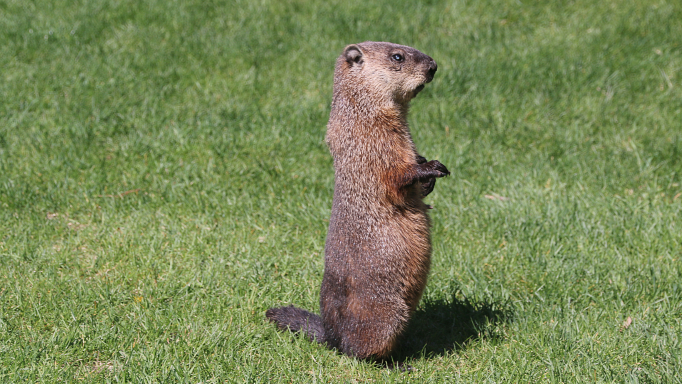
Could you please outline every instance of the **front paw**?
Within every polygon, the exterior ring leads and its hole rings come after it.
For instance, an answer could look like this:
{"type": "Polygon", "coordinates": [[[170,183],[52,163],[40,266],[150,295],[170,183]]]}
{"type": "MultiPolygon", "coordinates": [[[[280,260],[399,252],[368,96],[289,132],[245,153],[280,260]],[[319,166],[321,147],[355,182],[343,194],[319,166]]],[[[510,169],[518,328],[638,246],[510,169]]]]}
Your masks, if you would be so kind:
{"type": "Polygon", "coordinates": [[[425,197],[429,195],[433,190],[435,186],[436,180],[436,179],[434,176],[421,184],[422,188],[422,197],[425,197]]]}
{"type": "Polygon", "coordinates": [[[432,177],[438,177],[436,178],[444,177],[451,174],[448,170],[443,164],[436,160],[432,160],[424,164],[428,170],[429,176],[432,177]]]}

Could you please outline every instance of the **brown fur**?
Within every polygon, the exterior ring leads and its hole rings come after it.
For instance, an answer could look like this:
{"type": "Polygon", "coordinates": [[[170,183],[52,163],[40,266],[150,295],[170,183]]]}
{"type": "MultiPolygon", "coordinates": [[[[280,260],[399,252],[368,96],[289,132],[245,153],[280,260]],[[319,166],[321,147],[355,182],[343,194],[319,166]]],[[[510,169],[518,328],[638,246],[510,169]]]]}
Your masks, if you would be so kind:
{"type": "Polygon", "coordinates": [[[386,359],[393,350],[424,290],[429,269],[431,250],[427,206],[421,199],[433,189],[435,178],[449,175],[447,169],[437,161],[428,161],[417,154],[407,123],[408,102],[432,79],[436,69],[436,63],[428,56],[410,47],[380,42],[367,42],[346,47],[336,63],[333,98],[326,140],[334,160],[335,184],[331,216],[325,251],[325,268],[321,290],[321,318],[293,307],[284,307],[290,313],[301,311],[295,315],[285,316],[282,308],[270,309],[266,315],[283,329],[301,330],[334,348],[355,357],[386,359]]]}

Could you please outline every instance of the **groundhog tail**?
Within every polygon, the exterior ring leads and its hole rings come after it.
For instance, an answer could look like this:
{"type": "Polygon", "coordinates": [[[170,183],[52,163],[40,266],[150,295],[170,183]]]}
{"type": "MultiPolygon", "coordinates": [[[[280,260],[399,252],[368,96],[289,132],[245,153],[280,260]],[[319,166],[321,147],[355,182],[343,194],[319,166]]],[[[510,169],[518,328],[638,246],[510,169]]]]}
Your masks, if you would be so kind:
{"type": "Polygon", "coordinates": [[[295,333],[304,332],[311,341],[316,341],[319,343],[325,343],[324,330],[321,317],[308,311],[291,306],[286,307],[272,308],[266,311],[266,317],[271,321],[275,323],[279,330],[289,330],[295,333]]]}

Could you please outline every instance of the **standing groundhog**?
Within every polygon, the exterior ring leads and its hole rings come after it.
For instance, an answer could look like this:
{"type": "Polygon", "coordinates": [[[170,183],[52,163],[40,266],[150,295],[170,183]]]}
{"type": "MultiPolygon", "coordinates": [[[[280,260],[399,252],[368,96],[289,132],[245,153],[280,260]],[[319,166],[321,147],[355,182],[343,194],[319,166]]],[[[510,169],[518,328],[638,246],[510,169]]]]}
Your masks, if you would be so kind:
{"type": "Polygon", "coordinates": [[[436,160],[428,161],[417,154],[407,123],[408,104],[433,78],[438,66],[432,58],[413,48],[384,42],[365,42],[347,46],[336,63],[332,104],[326,140],[334,160],[335,184],[331,215],[325,249],[325,266],[320,299],[321,317],[293,306],[269,309],[266,313],[267,318],[276,323],[279,329],[305,332],[307,336],[349,355],[364,359],[386,360],[394,349],[425,288],[431,253],[428,207],[421,199],[431,192],[437,178],[449,175],[448,169],[436,160]]]}

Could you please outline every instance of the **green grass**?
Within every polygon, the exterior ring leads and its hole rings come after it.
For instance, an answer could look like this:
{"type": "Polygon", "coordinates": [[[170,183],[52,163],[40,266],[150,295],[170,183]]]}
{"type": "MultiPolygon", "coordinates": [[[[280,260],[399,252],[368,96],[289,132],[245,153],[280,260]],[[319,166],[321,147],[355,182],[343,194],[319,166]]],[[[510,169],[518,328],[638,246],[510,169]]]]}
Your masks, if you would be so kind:
{"type": "Polygon", "coordinates": [[[0,382],[385,382],[682,382],[682,4],[676,1],[385,1],[335,1],[317,5],[310,1],[0,1],[0,382]],[[276,330],[263,316],[267,308],[291,303],[317,311],[326,231],[333,187],[333,168],[323,137],[330,104],[334,59],[348,43],[380,39],[413,46],[432,56],[440,64],[436,77],[412,104],[410,122],[419,152],[446,164],[453,175],[440,181],[427,200],[433,206],[433,265],[428,286],[399,354],[417,369],[411,373],[388,372],[276,330]]]}

